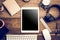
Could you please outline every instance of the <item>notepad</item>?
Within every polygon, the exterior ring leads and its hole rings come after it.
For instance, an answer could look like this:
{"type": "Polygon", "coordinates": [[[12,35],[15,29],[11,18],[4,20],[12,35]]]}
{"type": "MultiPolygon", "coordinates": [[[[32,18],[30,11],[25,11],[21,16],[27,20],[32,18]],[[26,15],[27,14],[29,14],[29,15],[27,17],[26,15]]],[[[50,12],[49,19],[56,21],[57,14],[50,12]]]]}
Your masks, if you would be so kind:
{"type": "Polygon", "coordinates": [[[9,13],[13,16],[15,14],[19,11],[20,11],[20,7],[19,6],[15,0],[7,0],[3,2],[3,4],[7,9],[9,13]]]}

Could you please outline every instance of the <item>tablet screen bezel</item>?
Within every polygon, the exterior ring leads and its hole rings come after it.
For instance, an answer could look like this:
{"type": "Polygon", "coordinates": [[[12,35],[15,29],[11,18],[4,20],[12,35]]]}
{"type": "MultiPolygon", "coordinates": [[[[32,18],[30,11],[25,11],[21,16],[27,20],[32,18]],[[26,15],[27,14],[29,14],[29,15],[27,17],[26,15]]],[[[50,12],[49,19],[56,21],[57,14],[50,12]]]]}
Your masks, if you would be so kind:
{"type": "Polygon", "coordinates": [[[21,33],[39,33],[39,8],[37,7],[22,7],[21,10],[21,33]],[[33,31],[27,30],[22,30],[22,10],[29,10],[27,9],[32,10],[38,10],[37,14],[38,12],[38,30],[31,30],[33,31]]]}

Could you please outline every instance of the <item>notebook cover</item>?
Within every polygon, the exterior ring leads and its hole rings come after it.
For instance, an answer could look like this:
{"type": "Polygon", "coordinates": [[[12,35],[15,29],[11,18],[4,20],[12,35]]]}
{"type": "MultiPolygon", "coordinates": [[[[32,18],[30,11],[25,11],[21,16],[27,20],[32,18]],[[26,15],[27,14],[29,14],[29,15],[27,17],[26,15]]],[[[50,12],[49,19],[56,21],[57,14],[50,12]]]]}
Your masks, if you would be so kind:
{"type": "Polygon", "coordinates": [[[5,0],[7,1],[3,2],[3,4],[7,9],[12,16],[18,12],[19,10],[20,12],[20,7],[19,6],[16,2],[15,0],[5,0]]]}

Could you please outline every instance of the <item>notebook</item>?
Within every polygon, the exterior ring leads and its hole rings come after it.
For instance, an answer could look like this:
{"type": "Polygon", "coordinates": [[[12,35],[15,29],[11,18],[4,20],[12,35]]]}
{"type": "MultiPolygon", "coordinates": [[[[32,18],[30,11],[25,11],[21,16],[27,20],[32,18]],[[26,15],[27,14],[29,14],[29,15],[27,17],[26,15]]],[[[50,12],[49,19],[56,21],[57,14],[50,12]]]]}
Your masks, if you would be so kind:
{"type": "Polygon", "coordinates": [[[13,16],[15,14],[19,11],[20,11],[20,7],[19,6],[15,0],[7,0],[3,2],[3,4],[7,9],[9,13],[13,16]]]}

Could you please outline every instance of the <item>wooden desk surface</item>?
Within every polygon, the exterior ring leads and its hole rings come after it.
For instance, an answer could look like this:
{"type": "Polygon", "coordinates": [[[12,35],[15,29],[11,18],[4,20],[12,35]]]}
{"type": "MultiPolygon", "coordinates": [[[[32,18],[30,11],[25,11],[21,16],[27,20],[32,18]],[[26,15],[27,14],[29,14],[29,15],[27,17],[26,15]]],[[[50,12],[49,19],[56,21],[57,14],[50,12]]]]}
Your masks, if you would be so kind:
{"type": "MultiPolygon", "coordinates": [[[[20,20],[21,16],[20,14],[22,13],[20,11],[14,15],[12,16],[11,17],[5,9],[4,10],[2,13],[0,11],[0,19],[3,19],[4,20],[6,25],[7,25],[7,27],[10,31],[9,30],[8,34],[21,34],[20,28],[21,30],[21,18],[20,20]]],[[[30,2],[26,3],[25,3],[21,0],[16,0],[16,1],[20,7],[38,7],[40,8],[40,15],[39,13],[40,17],[44,17],[46,15],[46,11],[44,10],[40,7],[39,6],[39,4],[41,0],[30,0],[30,2]]],[[[56,29],[56,25],[55,21],[53,22],[47,23],[49,27],[50,27],[53,32],[56,30],[55,27],[56,29]]],[[[42,23],[40,21],[40,33],[38,34],[39,36],[38,35],[38,40],[43,40],[42,35],[40,34],[43,29],[45,29],[42,23]]],[[[60,0],[51,0],[50,6],[51,5],[56,4],[60,5],[60,0]]],[[[51,34],[52,36],[52,40],[56,40],[56,39],[55,36],[56,38],[55,34],[51,34]]],[[[60,34],[58,34],[57,39],[60,40],[60,34]]],[[[60,31],[60,20],[58,22],[59,24],[58,25],[60,31]]],[[[0,2],[3,2],[5,0],[0,0],[0,2]]],[[[57,14],[54,14],[54,16],[57,16],[57,14]]],[[[54,12],[55,12],[55,10],[51,11],[54,12]]],[[[2,40],[3,40],[3,39],[2,38],[2,40]]],[[[5,40],[5,39],[4,38],[4,40],[5,40]]]]}
{"type": "MultiPolygon", "coordinates": [[[[20,9],[21,7],[39,7],[39,4],[41,0],[30,0],[30,2],[27,3],[25,3],[22,0],[16,0],[16,2],[18,3],[19,6],[20,6],[20,9]]],[[[13,16],[10,16],[7,11],[4,9],[4,12],[0,13],[0,17],[4,17],[4,18],[20,18],[20,15],[21,14],[20,11],[13,16]]],[[[53,5],[53,4],[59,4],[60,5],[60,1],[59,0],[51,0],[51,2],[50,5],[53,5]]],[[[45,11],[43,9],[40,8],[40,11],[41,11],[40,13],[42,13],[42,14],[40,14],[40,17],[42,17],[45,16],[45,11]],[[44,15],[43,15],[44,14],[44,15]]],[[[4,2],[4,0],[0,0],[0,2],[4,2]]]]}
{"type": "MultiPolygon", "coordinates": [[[[21,21],[20,17],[21,19],[21,14],[20,16],[21,12],[20,11],[14,15],[12,16],[11,17],[5,9],[4,10],[1,14],[0,12],[0,18],[4,20],[6,24],[8,29],[10,30],[9,33],[10,34],[20,34],[21,32],[20,31],[21,21]]],[[[40,7],[39,6],[39,4],[41,0],[30,0],[30,2],[26,3],[25,3],[21,0],[16,0],[16,1],[20,7],[38,7],[40,8],[40,15],[39,13],[40,17],[44,17],[46,15],[46,11],[44,10],[40,7]]],[[[50,27],[52,31],[55,31],[56,23],[54,22],[49,22],[51,23],[47,23],[49,27],[50,27]]],[[[51,0],[50,6],[51,5],[56,4],[60,5],[60,0],[51,0]]],[[[45,29],[42,23],[40,21],[40,32],[44,29],[45,29]]],[[[55,12],[54,10],[53,12],[55,12]]],[[[59,22],[60,22],[59,20],[58,23],[59,22]]],[[[3,0],[1,0],[1,1],[2,1],[3,0]]],[[[56,14],[55,15],[56,17],[56,14]]],[[[59,23],[59,24],[60,24],[60,23],[59,23]]]]}

